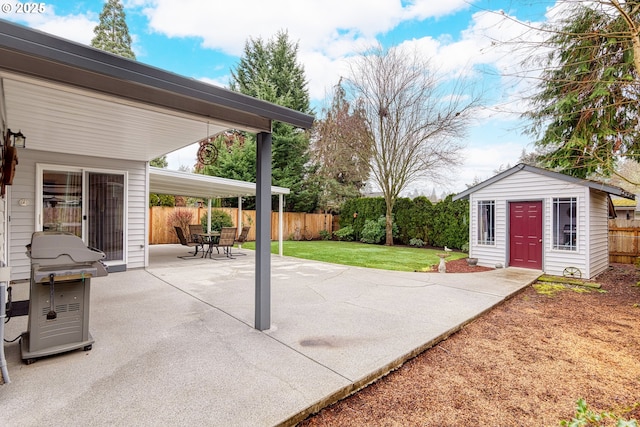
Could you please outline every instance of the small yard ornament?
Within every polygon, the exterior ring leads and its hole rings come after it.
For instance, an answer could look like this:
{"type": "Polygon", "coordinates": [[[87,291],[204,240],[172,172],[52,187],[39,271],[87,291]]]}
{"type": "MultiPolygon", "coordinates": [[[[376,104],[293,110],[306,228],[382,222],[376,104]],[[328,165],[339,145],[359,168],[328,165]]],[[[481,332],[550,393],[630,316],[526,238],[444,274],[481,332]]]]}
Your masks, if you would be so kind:
{"type": "Polygon", "coordinates": [[[440,254],[436,254],[440,257],[440,261],[438,267],[438,272],[442,273],[446,273],[446,268],[445,259],[451,255],[447,253],[438,253],[440,254]]]}

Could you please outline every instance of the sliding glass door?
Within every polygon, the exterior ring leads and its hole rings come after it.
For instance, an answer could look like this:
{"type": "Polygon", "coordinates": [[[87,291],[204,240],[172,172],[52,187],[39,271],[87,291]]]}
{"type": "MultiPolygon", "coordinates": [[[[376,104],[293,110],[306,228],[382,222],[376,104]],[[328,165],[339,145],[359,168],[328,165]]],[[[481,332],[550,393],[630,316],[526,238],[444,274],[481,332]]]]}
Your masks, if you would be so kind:
{"type": "Polygon", "coordinates": [[[102,250],[106,255],[107,264],[122,264],[125,260],[125,241],[126,177],[124,172],[102,171],[39,165],[41,203],[39,207],[39,229],[46,231],[60,231],[69,232],[81,237],[87,245],[102,250]]]}
{"type": "Polygon", "coordinates": [[[98,172],[87,172],[87,226],[86,234],[88,245],[102,250],[106,255],[106,260],[124,260],[124,254],[124,175],[98,172]]]}

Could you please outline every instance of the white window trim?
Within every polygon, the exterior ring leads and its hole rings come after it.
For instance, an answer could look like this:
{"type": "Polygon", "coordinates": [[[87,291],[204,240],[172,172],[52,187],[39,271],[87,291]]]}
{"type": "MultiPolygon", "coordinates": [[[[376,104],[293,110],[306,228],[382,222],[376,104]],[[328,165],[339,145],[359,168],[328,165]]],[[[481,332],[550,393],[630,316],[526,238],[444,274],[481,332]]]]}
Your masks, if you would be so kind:
{"type": "Polygon", "coordinates": [[[550,239],[551,251],[558,253],[571,254],[578,253],[580,249],[581,239],[579,238],[580,234],[579,220],[580,204],[580,197],[576,196],[565,196],[561,197],[551,197],[551,234],[550,239]],[[556,232],[555,225],[556,201],[561,199],[575,199],[575,205],[576,216],[575,221],[575,237],[576,241],[574,247],[570,249],[563,249],[555,243],[556,232]]]}
{"type": "Polygon", "coordinates": [[[476,220],[477,222],[475,239],[476,245],[481,246],[496,246],[496,225],[495,227],[496,219],[496,206],[497,204],[495,200],[476,200],[476,220]],[[493,214],[494,232],[493,241],[489,242],[485,240],[481,240],[479,237],[481,227],[480,218],[480,214],[481,206],[490,206],[493,205],[493,214]]]}

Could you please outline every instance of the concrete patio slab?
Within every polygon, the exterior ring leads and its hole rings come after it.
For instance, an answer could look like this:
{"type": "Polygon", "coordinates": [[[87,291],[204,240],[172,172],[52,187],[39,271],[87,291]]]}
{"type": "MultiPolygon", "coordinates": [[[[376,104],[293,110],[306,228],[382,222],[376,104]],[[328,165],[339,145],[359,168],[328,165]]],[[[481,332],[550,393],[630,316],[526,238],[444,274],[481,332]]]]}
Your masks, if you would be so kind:
{"type": "MultiPolygon", "coordinates": [[[[305,418],[308,414],[382,376],[535,280],[542,272],[513,268],[470,274],[407,273],[358,268],[273,256],[272,261],[272,328],[262,333],[254,329],[254,266],[253,253],[230,260],[180,259],[186,249],[178,245],[152,246],[150,268],[113,274],[92,280],[90,332],[95,340],[92,351],[75,351],[38,360],[29,366],[21,362],[18,342],[4,345],[12,383],[0,386],[0,426],[35,426],[45,423],[61,425],[133,425],[256,426],[291,425],[305,418]]],[[[6,338],[16,337],[27,328],[27,316],[12,319],[6,326],[6,338]]],[[[27,298],[28,283],[14,284],[14,299],[27,298]]]]}

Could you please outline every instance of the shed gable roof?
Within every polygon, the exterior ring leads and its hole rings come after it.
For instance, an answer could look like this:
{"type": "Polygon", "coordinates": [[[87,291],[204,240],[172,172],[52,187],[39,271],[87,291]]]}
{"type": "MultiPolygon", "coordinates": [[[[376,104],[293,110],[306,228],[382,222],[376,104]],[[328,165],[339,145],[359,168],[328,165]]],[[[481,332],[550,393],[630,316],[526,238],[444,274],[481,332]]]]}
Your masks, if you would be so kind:
{"type": "Polygon", "coordinates": [[[635,195],[626,191],[621,188],[600,182],[573,177],[568,175],[521,163],[496,175],[454,196],[452,200],[457,200],[467,198],[473,193],[489,186],[505,178],[521,171],[526,171],[578,185],[589,187],[589,188],[633,200],[635,200],[635,195]]]}

